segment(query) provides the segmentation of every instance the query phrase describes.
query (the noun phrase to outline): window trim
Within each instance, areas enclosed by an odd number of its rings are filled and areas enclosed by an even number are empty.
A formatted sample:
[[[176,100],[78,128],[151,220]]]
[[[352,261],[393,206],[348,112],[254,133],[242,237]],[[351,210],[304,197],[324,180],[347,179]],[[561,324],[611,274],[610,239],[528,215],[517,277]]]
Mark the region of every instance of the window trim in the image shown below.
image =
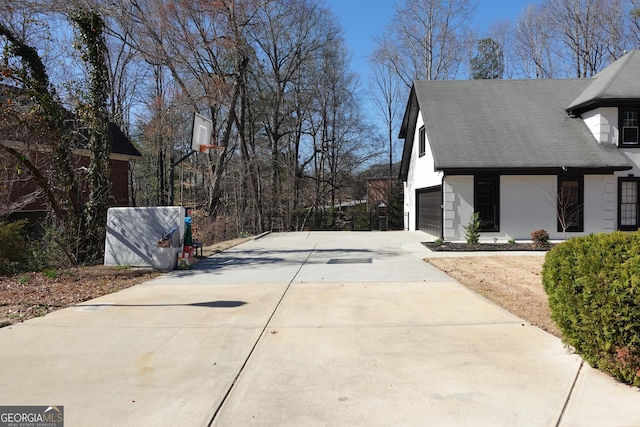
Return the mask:
[[[569,182],[574,181],[578,183],[578,199],[579,211],[578,224],[567,228],[566,232],[584,232],[584,216],[585,212],[584,205],[584,175],[558,175],[557,180],[557,191],[556,195],[559,195],[561,190],[561,186],[563,182]],[[558,210],[559,206],[557,200],[556,203],[557,232],[563,231],[559,218]]]
[[[623,130],[624,112],[635,112],[637,116],[637,120],[640,122],[640,110],[640,106],[633,105],[628,107],[620,107],[618,110],[619,119],[618,117],[618,147],[640,147],[640,129],[638,129],[639,134],[638,138],[638,142],[626,143],[623,142]],[[640,127],[640,124],[639,122],[636,128]]]
[[[425,156],[426,152],[426,130],[424,126],[421,126],[418,132],[419,134],[419,157],[421,157]]]
[[[638,231],[640,224],[640,177],[618,177],[618,185],[617,220],[618,230],[625,231]],[[621,226],[622,214],[622,182],[634,182],[638,183],[637,190],[638,194],[636,196],[636,226]]]
[[[481,226],[479,229],[480,232],[500,232],[500,175],[474,175],[474,213],[480,213],[478,208],[480,204],[479,201],[479,193],[478,189],[479,181],[494,181],[495,215],[492,227]],[[482,223],[482,218],[480,218],[480,219]]]

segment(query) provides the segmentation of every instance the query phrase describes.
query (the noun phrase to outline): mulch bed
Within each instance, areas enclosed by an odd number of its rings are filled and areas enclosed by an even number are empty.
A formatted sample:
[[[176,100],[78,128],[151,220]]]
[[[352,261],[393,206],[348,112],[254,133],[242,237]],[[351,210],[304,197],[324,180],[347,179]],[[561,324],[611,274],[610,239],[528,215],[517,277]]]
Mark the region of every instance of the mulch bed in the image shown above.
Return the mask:
[[[444,252],[442,251],[461,252],[486,251],[548,251],[553,245],[543,246],[536,246],[531,243],[480,243],[474,244],[445,242],[441,243],[427,242],[421,242],[424,246],[433,251]]]

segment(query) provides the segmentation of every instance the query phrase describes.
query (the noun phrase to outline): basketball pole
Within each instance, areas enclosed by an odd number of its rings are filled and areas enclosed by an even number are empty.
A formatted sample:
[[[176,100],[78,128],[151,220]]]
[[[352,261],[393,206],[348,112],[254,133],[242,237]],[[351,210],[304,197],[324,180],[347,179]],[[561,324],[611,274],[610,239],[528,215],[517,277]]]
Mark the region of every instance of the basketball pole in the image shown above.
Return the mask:
[[[197,152],[193,150],[188,153],[184,155],[178,160],[170,163],[169,180],[169,206],[174,206],[174,191],[175,171],[175,167],[184,161]]]
[[[199,152],[206,154],[210,148],[217,149],[224,149],[224,146],[212,145],[210,142],[212,130],[212,121],[196,112],[194,112],[193,123],[191,135],[191,151],[187,153],[177,160],[170,162],[169,179],[169,205],[174,206],[174,193],[175,167],[177,166],[194,154]]]
[[[194,154],[202,151],[191,150],[190,152],[184,155],[176,161],[170,163],[169,180],[169,206],[174,206],[174,192],[175,168],[184,161],[186,160]],[[217,145],[210,144],[205,146],[207,148],[219,149],[223,149],[226,147]]]

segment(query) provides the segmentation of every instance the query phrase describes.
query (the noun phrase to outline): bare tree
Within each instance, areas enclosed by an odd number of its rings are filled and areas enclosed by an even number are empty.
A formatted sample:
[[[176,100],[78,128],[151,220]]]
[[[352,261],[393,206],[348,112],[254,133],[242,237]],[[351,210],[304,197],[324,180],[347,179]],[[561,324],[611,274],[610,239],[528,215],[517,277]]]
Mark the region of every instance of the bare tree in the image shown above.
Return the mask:
[[[469,31],[471,19],[475,10],[475,4],[468,0],[407,0],[397,6],[393,20],[393,26],[386,27],[384,37],[378,42],[380,54],[384,54],[384,61],[389,63],[407,87],[411,87],[415,79],[430,80],[455,78],[461,65],[465,62],[473,45],[473,34]]]
[[[515,55],[514,48],[514,31],[515,26],[508,21],[500,21],[490,25],[487,37],[495,41],[501,46],[503,55],[504,78],[510,79],[515,77],[515,70],[513,64]]]
[[[390,168],[393,163],[393,154],[394,152],[393,143],[395,139],[394,133],[397,123],[400,119],[401,109],[405,100],[403,96],[404,94],[402,83],[389,62],[385,61],[386,42],[381,42],[377,49],[373,54],[369,60],[372,68],[372,75],[369,81],[368,93],[377,109],[384,122],[389,151],[389,158]]]
[[[571,227],[576,225],[583,207],[578,201],[577,194],[569,188],[563,186],[558,191],[556,197],[556,205],[558,222],[563,232],[564,239],[567,240],[567,230]]]
[[[573,76],[579,78],[592,76],[602,69],[606,64],[618,58],[624,50],[622,44],[624,40],[621,34],[623,17],[623,9],[620,0],[547,0],[544,6],[544,14],[552,27],[554,36],[566,53],[561,56],[571,60],[567,65],[568,75],[573,69]]]
[[[560,229],[562,229],[564,241],[567,239],[567,231],[572,227],[577,226],[583,207],[580,201],[576,187],[572,185],[572,181],[568,181],[558,187],[556,191],[546,189],[549,204],[555,209],[557,222]]]
[[[628,23],[629,33],[630,42],[632,47],[640,48],[640,0],[631,0],[631,8],[629,12],[629,19]]]
[[[551,30],[543,8],[539,5],[529,5],[518,19],[515,27],[514,44],[514,58],[518,61],[516,66],[524,76],[534,78],[551,78],[555,77],[554,66],[557,60],[553,48],[553,42],[550,36]]]
[[[237,2],[233,0],[214,2],[200,1],[173,3],[161,3],[143,0],[120,2],[117,8],[111,8],[109,13],[122,29],[132,35],[128,39],[135,49],[149,62],[163,66],[167,69],[174,83],[180,90],[182,106],[176,106],[193,112],[207,111],[214,124],[214,142],[224,148],[219,155],[210,157],[209,169],[211,177],[207,185],[208,194],[207,209],[214,216],[220,207],[221,183],[227,158],[233,153],[231,141],[235,134],[237,107],[240,97],[241,87],[247,68],[249,51],[246,41],[245,29],[255,14],[258,1]],[[173,165],[184,153],[176,152],[170,160]]]
[[[269,143],[270,161],[270,196],[269,229],[290,229],[289,216],[297,202],[289,196],[297,194],[297,189],[291,186],[291,191],[284,191],[286,186],[299,182],[296,177],[299,173],[298,166],[304,116],[301,111],[309,109],[311,85],[313,67],[325,48],[331,44],[337,42],[338,29],[330,19],[330,12],[307,0],[275,1],[267,3],[259,10],[258,17],[259,24],[253,27],[252,40],[258,48],[256,52],[258,65],[253,68],[256,100],[261,110],[254,109],[255,118],[262,123],[262,130]]]
[[[393,162],[395,134],[394,133],[400,119],[400,114],[403,102],[404,91],[401,92],[402,84],[397,75],[393,70],[390,63],[384,61],[384,57],[379,50],[374,52],[370,60],[373,73],[369,82],[369,93],[385,125],[386,137],[388,144],[389,168],[388,173],[389,183],[387,190],[386,198],[387,202],[391,199],[391,195],[393,178]],[[384,41],[380,44],[384,45]]]

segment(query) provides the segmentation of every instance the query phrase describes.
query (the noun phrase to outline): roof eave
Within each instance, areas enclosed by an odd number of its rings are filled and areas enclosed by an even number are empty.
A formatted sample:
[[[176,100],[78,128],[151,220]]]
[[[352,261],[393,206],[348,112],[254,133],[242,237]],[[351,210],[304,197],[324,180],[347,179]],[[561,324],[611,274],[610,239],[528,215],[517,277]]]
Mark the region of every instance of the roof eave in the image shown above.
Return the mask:
[[[562,167],[558,166],[538,167],[448,167],[436,168],[436,170],[443,172],[447,175],[475,175],[482,174],[505,175],[582,175],[609,174],[632,169],[631,165],[614,165],[612,166],[584,167]]]
[[[571,117],[578,117],[585,112],[602,107],[623,107],[632,105],[637,106],[640,102],[640,98],[611,98],[607,99],[595,99],[581,104],[569,106],[565,110]]]
[[[406,181],[407,179],[412,150],[416,124],[418,115],[420,110],[414,84],[411,89],[404,116],[398,137],[400,139],[404,139],[403,151],[399,173],[399,179],[402,181]]]

